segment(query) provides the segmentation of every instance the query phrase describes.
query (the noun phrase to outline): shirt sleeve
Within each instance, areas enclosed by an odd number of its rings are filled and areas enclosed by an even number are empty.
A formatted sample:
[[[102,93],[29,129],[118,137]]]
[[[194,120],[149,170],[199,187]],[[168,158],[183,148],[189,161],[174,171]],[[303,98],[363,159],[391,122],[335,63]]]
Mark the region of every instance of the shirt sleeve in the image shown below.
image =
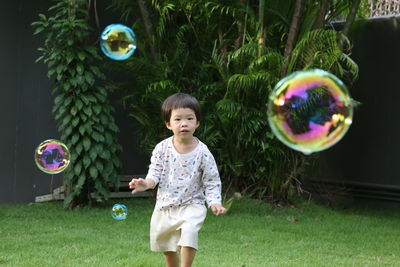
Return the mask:
[[[163,168],[162,159],[162,155],[163,153],[161,144],[158,144],[154,149],[152,153],[152,154],[148,171],[146,178],[149,178],[153,180],[155,184],[153,188],[159,183],[161,176]]]
[[[203,174],[202,178],[204,187],[205,197],[208,207],[214,204],[218,204],[221,205],[221,183],[219,174],[217,166],[214,158],[210,151],[207,148],[202,160],[203,170]]]

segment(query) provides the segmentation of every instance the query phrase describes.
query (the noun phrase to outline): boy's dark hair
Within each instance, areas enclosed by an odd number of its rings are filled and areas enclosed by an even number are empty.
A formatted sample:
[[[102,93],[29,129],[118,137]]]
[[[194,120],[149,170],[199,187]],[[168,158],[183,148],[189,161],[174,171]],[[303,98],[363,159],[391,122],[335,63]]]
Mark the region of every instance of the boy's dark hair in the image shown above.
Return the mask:
[[[196,98],[188,94],[182,93],[175,93],[164,100],[161,110],[161,115],[164,122],[169,122],[171,117],[171,114],[172,110],[182,108],[189,108],[193,110],[195,114],[197,120],[200,121],[201,117],[201,108],[199,103]]]

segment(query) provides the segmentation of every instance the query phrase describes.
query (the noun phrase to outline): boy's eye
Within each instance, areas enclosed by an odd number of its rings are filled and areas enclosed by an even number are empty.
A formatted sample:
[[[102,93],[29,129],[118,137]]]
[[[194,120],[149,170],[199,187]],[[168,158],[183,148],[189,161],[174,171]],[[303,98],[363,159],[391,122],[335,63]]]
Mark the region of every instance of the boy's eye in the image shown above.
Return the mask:
[[[179,121],[181,119],[177,118],[176,117],[175,121]]]

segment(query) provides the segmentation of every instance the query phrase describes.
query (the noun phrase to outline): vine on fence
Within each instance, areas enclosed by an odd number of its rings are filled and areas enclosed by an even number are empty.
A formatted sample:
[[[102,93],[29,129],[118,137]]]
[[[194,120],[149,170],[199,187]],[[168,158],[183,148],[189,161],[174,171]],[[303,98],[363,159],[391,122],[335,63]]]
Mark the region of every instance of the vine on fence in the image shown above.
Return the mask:
[[[48,77],[54,77],[54,87],[53,91],[56,95],[54,102],[53,112],[62,141],[66,144],[71,153],[71,167],[64,172],[64,183],[67,195],[64,203],[65,207],[71,208],[81,205],[100,203],[108,198],[110,183],[118,184],[118,173],[121,163],[117,155],[121,148],[116,139],[117,128],[112,115],[114,111],[108,100],[106,87],[101,83],[105,81],[105,76],[97,65],[101,58],[98,54],[96,48],[90,42],[93,31],[88,22],[87,0],[59,0],[48,10],[52,15],[48,17],[44,14],[39,14],[39,19],[31,24],[35,29],[34,34],[44,33],[45,38],[43,46],[38,49],[42,54],[37,61],[42,61],[48,65]]]

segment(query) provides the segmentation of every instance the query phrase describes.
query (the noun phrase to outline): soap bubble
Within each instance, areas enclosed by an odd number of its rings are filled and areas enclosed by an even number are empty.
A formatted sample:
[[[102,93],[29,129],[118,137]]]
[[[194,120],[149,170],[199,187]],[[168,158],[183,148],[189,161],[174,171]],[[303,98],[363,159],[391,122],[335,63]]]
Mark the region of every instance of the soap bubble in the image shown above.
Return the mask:
[[[133,54],[136,49],[136,39],[135,34],[132,29],[124,25],[120,24],[111,24],[106,27],[101,34],[100,39],[100,47],[103,53],[108,57],[114,60],[124,60],[128,58]]]
[[[128,215],[128,211],[126,206],[122,204],[115,204],[112,208],[111,213],[112,217],[117,220],[122,220],[126,219]]]
[[[311,69],[311,70],[295,72],[278,82],[269,97],[268,108],[268,119],[271,128],[276,137],[286,145],[307,155],[319,151],[324,150],[334,145],[344,136],[352,122],[353,108],[351,99],[345,85],[334,75],[319,69]]]
[[[68,149],[65,144],[57,140],[53,139],[49,139],[39,144],[35,151],[35,162],[39,169],[44,172],[50,174],[56,174],[61,172],[65,170],[68,166],[70,162],[70,154]]]

